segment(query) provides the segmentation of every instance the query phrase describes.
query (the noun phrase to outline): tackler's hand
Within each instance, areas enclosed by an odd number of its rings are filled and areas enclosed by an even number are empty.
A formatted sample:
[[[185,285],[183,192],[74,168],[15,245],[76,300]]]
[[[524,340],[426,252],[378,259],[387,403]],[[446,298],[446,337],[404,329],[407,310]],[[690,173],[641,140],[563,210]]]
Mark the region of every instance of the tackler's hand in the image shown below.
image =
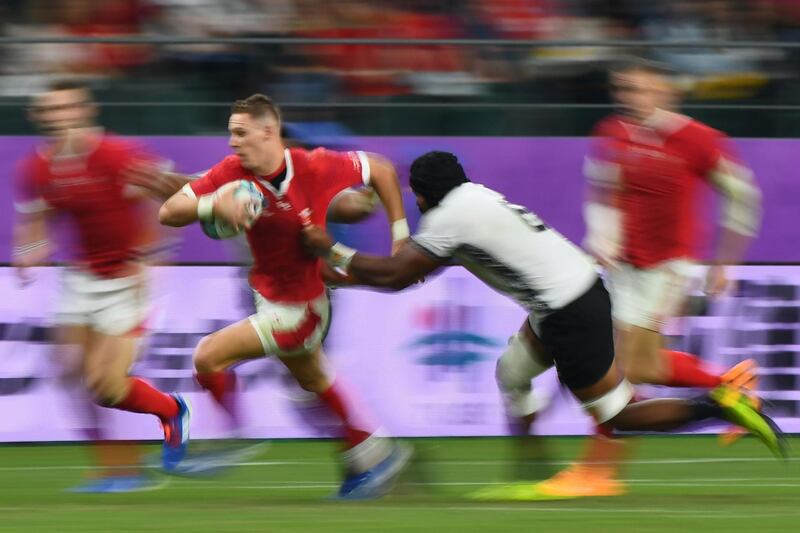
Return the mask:
[[[333,289],[346,286],[353,285],[356,283],[353,277],[345,273],[339,271],[333,268],[323,261],[321,267],[321,276],[326,286]]]
[[[330,252],[330,250],[334,244],[333,240],[323,228],[312,224],[304,226],[302,233],[303,244],[308,252],[313,255],[323,257],[327,256]]]

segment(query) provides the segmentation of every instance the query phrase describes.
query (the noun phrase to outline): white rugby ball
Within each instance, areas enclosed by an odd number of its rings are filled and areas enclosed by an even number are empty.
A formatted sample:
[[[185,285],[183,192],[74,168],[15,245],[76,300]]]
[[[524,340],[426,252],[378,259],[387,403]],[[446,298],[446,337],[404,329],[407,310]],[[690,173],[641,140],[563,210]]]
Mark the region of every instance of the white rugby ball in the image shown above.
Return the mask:
[[[252,181],[246,180],[239,180],[225,184],[214,193],[218,195],[230,188],[235,188],[233,195],[235,201],[246,204],[247,209],[250,216],[250,222],[254,221],[262,214],[264,198],[263,195],[256,185]],[[202,230],[208,236],[214,239],[228,239],[243,232],[235,228],[220,220],[213,219],[201,223]]]

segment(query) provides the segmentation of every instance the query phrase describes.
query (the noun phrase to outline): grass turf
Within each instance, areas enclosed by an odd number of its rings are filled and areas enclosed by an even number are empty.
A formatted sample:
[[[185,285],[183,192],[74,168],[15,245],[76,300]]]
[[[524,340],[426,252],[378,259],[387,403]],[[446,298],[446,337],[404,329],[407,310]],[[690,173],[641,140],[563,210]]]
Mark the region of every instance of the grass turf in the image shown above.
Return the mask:
[[[335,443],[322,441],[278,441],[249,463],[209,480],[172,479],[162,490],[130,494],[84,495],[67,493],[63,490],[81,481],[89,458],[81,445],[0,446],[0,531],[190,531],[194,532],[273,531],[376,531],[482,531],[636,532],[665,531],[796,531],[800,517],[800,473],[797,462],[775,461],[757,441],[748,437],[730,448],[720,449],[712,437],[675,436],[638,438],[633,461],[627,468],[625,477],[631,481],[628,496],[525,503],[471,501],[464,496],[486,483],[506,481],[520,473],[514,440],[506,439],[422,439],[414,441],[420,460],[392,495],[373,502],[339,502],[325,500],[336,488],[339,474],[334,459]],[[549,438],[544,441],[551,462],[566,462],[578,453],[582,440],[577,438]]]

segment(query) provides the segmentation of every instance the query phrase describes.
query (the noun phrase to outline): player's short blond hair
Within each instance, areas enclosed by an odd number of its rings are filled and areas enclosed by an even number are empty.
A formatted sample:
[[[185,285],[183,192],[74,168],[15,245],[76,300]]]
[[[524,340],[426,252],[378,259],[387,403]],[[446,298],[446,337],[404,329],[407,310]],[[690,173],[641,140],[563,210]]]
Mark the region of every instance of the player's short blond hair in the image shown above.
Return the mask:
[[[245,99],[235,101],[231,108],[231,114],[247,114],[254,118],[260,119],[263,118],[272,118],[280,124],[281,122],[281,114],[279,109],[272,99],[263,94],[258,93],[250,96]]]

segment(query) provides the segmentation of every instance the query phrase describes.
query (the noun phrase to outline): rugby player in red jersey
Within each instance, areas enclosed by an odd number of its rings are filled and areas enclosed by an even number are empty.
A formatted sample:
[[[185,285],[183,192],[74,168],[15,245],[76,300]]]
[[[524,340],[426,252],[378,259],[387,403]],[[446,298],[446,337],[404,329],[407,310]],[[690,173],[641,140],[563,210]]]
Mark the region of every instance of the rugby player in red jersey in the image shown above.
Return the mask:
[[[310,151],[298,147],[286,148],[281,137],[281,115],[276,105],[267,96],[256,94],[234,103],[228,124],[230,147],[235,151],[163,204],[159,216],[163,225],[184,226],[197,221],[220,221],[232,227],[245,229],[253,258],[250,280],[256,303],[257,313],[203,338],[195,350],[194,358],[198,381],[224,408],[231,409],[229,399],[235,388],[235,376],[230,367],[242,361],[273,355],[280,359],[302,388],[317,395],[342,424],[347,448],[342,455],[348,474],[339,491],[339,497],[360,498],[379,496],[384,492],[409,459],[410,451],[390,440],[380,437],[373,426],[361,420],[357,408],[327,366],[321,346],[330,321],[330,308],[321,271],[321,262],[304,251],[300,238],[303,225],[310,223],[324,226],[330,202],[343,190],[367,184],[375,190],[386,210],[396,247],[409,236],[397,176],[391,163],[378,155],[361,152],[336,152],[321,148]],[[247,180],[264,196],[260,216],[254,219],[247,205],[235,199],[235,187],[222,187],[237,180]]]
[[[62,275],[62,291],[56,317],[61,343],[78,346],[80,353],[80,375],[98,405],[122,410],[156,415],[164,429],[164,458],[183,455],[188,437],[189,410],[182,397],[163,393],[141,379],[129,375],[149,311],[148,276],[144,254],[155,242],[157,225],[149,224],[148,197],[167,197],[180,187],[181,182],[167,173],[157,170],[154,158],[135,145],[103,131],[96,124],[97,109],[88,87],[75,81],[56,82],[49,90],[33,98],[30,117],[46,138],[36,150],[22,161],[18,175],[13,263],[23,284],[31,281],[29,268],[46,263],[54,246],[50,237],[53,224],[69,223],[75,230],[75,249]],[[111,476],[78,490],[110,492],[147,488],[149,481],[141,476]]]
[[[760,221],[760,191],[751,173],[737,157],[725,134],[674,110],[678,94],[667,70],[645,60],[632,60],[619,65],[610,74],[611,89],[619,111],[601,121],[595,128],[593,145],[584,165],[590,189],[585,210],[587,234],[584,245],[606,269],[613,305],[617,350],[626,376],[631,382],[680,387],[713,388],[725,382],[748,388],[755,387],[755,362],[744,360],[723,374],[712,371],[695,355],[667,349],[662,332],[668,320],[681,314],[693,281],[692,268],[697,264],[705,213],[699,211],[707,185],[713,188],[722,199],[719,239],[705,282],[705,293],[716,296],[727,286],[725,267],[740,262],[750,240],[756,235]],[[586,462],[572,466],[544,483],[544,488],[558,494],[607,495],[625,491],[613,466],[591,466]],[[608,438],[608,429],[600,427],[586,457],[611,463],[610,456],[619,455],[618,444]],[[722,435],[728,441],[741,434],[735,426]]]

